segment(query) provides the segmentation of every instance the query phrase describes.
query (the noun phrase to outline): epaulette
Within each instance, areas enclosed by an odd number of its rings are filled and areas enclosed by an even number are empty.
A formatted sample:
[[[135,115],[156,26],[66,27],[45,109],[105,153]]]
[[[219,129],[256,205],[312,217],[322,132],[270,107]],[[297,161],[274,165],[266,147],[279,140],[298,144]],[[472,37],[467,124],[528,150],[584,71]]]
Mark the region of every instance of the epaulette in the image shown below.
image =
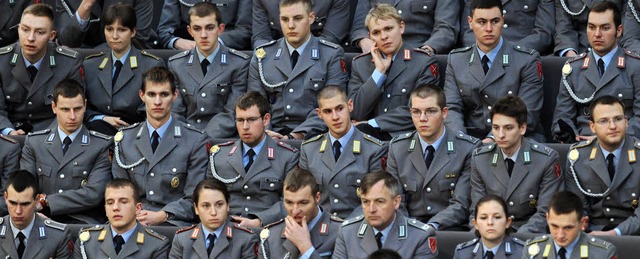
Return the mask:
[[[298,150],[294,147],[288,144],[281,141],[277,141],[277,145],[289,150],[293,152],[297,152]]]
[[[277,40],[272,40],[272,41],[264,43],[256,47],[255,49],[257,49],[271,45],[275,43],[276,41]]]
[[[199,133],[203,134],[204,132],[201,130],[196,128],[190,124],[183,124],[182,126],[187,129],[198,132]]]
[[[353,60],[355,60],[361,57],[367,56],[371,54],[370,52],[367,52],[360,54],[354,57],[353,56]]]
[[[634,146],[636,149],[640,149],[640,143],[638,139],[635,139],[634,142]]]
[[[413,50],[420,53],[423,53],[429,56],[433,56],[434,54],[433,52],[426,49],[418,48],[414,48]]]
[[[534,142],[532,143],[531,144],[531,149],[538,152],[548,156],[551,154],[551,150],[550,148],[540,144]]]
[[[92,131],[89,131],[90,134],[94,136],[98,137],[105,140],[109,140],[113,137],[96,131],[90,130]]]
[[[125,126],[120,128],[120,131],[131,129],[132,129],[139,125],[139,121],[138,123],[130,124],[129,126]]]
[[[391,140],[390,142],[392,143],[402,140],[407,139],[412,137],[412,132],[407,133],[398,135]]]
[[[542,242],[546,242],[547,241],[549,237],[547,235],[543,235],[543,236],[536,237],[527,241],[526,243],[526,247],[527,246],[538,243]]]
[[[93,54],[92,54],[85,57],[84,59],[86,60],[97,57],[104,56],[102,55],[106,54],[106,52],[101,52]]]
[[[363,214],[358,216],[354,217],[350,219],[344,220],[341,226],[341,227],[345,227],[346,226],[363,220],[364,218]]]
[[[158,233],[151,229],[145,228],[146,233],[160,240],[164,240],[168,238]]]
[[[526,53],[530,55],[532,55],[536,53],[537,51],[534,49],[521,46],[517,45],[518,46],[514,46],[514,49],[520,52]]]
[[[194,229],[197,225],[198,224],[194,224],[188,227],[182,228],[176,231],[176,234],[191,230],[192,229]]]
[[[467,141],[473,144],[476,144],[479,140],[479,139],[472,136],[466,134],[460,131],[456,134],[456,138]]]
[[[344,219],[341,218],[335,215],[331,215],[330,218],[333,221],[338,222],[342,222],[340,223],[344,222]]]
[[[380,140],[379,140],[376,138],[370,135],[366,134],[363,135],[364,139],[365,139],[379,146],[383,146],[385,144]]]
[[[490,145],[485,145],[475,149],[474,154],[477,155],[493,151],[497,145],[495,144],[488,144]]]
[[[603,249],[606,250],[610,249],[612,245],[611,243],[603,240],[592,237],[588,240],[589,244]]]
[[[223,143],[215,144],[218,146],[226,146],[231,145],[235,143],[235,140],[231,140]]]
[[[5,135],[1,134],[0,135],[0,139],[4,140],[13,144],[18,144],[18,141]]]
[[[307,140],[303,141],[301,145],[305,145],[305,144],[313,142],[318,140],[324,136],[324,134],[320,134],[318,135],[313,137]]]
[[[169,61],[171,61],[188,55],[189,54],[189,50],[185,50],[185,51],[180,52],[170,57],[169,56]]]
[[[318,41],[322,44],[333,48],[336,49],[340,48],[340,45],[334,43],[323,39],[321,39]]]
[[[475,238],[473,239],[463,243],[461,243],[456,246],[456,250],[460,250],[474,245],[480,240],[477,238]]]
[[[161,60],[161,58],[148,52],[144,50],[142,50],[141,53],[143,55],[153,58],[157,60]]]
[[[431,227],[429,225],[417,220],[413,219],[408,219],[407,221],[408,225],[409,225],[422,230],[425,231],[429,231],[429,230]]]
[[[472,49],[473,46],[466,46],[468,47],[457,48],[452,50],[450,53],[451,54],[459,52],[465,52]]]
[[[52,130],[50,129],[45,129],[43,130],[37,131],[28,133],[29,136],[38,135],[46,134],[50,132]]]
[[[584,58],[587,57],[587,53],[582,53],[574,57],[569,59],[565,62],[570,63],[572,63],[573,62]]]
[[[628,50],[624,50],[624,53],[629,56],[637,59],[640,59],[640,53],[636,52],[637,51]]]
[[[7,46],[0,48],[0,55],[2,54],[6,54],[12,52],[14,48],[13,45],[8,45],[10,46]]]
[[[570,147],[570,150],[584,147],[589,146],[591,143],[591,141],[589,140],[585,141],[584,141],[572,144]]]
[[[61,46],[57,46],[56,48],[56,52],[62,55],[64,55],[73,58],[77,58],[79,54],[78,52],[73,50],[66,47]]]
[[[283,222],[284,222],[284,218],[282,219],[281,219],[272,223],[268,224],[264,226],[264,229],[266,229],[279,224]]]
[[[44,219],[44,224],[49,227],[63,231],[67,228],[67,225],[54,221],[50,219],[46,219],[45,221]]]
[[[244,53],[235,49],[229,48],[229,52],[230,52],[235,55],[240,57],[246,60],[247,59],[251,58],[251,56],[246,54],[247,53]]]
[[[91,231],[100,231],[104,229],[104,226],[100,225],[96,225],[96,226],[84,228],[83,228],[78,232]]]
[[[524,246],[527,244],[524,242],[524,241],[514,237],[511,239],[515,242],[514,243]]]
[[[235,223],[234,226],[236,229],[244,231],[249,233],[251,234],[255,233],[253,231],[245,227],[241,226],[237,223]]]

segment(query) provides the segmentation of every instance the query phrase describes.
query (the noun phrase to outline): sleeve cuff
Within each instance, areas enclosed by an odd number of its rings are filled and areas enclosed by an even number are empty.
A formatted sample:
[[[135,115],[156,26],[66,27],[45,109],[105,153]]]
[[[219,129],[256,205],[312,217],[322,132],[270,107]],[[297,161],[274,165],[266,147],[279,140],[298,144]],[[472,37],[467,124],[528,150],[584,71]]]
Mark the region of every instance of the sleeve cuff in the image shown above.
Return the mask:
[[[75,14],[76,19],[79,24],[81,29],[84,31],[86,31],[88,29],[89,21],[88,19],[86,20],[81,19],[78,13],[78,11],[76,11]]]
[[[367,121],[368,124],[375,128],[380,128],[375,119],[371,119]]]
[[[93,116],[90,120],[90,122],[93,121],[99,120],[103,120],[105,116],[106,115],[97,115]]]
[[[313,246],[309,249],[306,252],[300,256],[300,259],[309,259],[314,251],[315,251],[315,248]]]
[[[10,132],[16,129],[10,128],[6,128],[4,129],[3,129],[1,133],[4,135],[9,135]]]
[[[371,76],[375,83],[378,88],[382,88],[383,84],[386,79],[386,75],[385,75],[378,71],[374,69],[374,70]]]
[[[614,232],[615,231],[617,236],[622,236],[622,235],[621,231],[617,228],[614,228]]]

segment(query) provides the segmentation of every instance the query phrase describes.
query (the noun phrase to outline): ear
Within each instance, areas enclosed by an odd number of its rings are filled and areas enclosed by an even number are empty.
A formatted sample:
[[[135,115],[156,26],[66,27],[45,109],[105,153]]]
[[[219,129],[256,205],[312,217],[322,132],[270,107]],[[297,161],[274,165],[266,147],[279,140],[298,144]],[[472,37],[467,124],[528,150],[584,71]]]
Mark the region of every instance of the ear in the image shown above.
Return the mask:
[[[445,119],[447,118],[448,114],[448,107],[444,107],[442,110],[442,118]]]
[[[317,192],[315,196],[315,201],[318,205],[319,204],[321,196],[321,193],[319,192]]]
[[[396,195],[396,197],[394,197],[393,201],[395,210],[398,210],[400,205],[401,200],[401,196],[400,195]]]
[[[467,21],[469,25],[469,27],[471,27],[472,21],[473,21],[471,16],[468,16],[467,19]]]
[[[219,33],[218,31],[218,35],[224,32],[225,28],[226,27],[224,23],[221,23],[218,27]]]
[[[405,25],[404,21],[401,21],[400,24],[400,26],[399,26],[401,34],[403,34],[405,29]]]
[[[525,135],[527,130],[527,126],[526,122],[524,123],[520,126],[520,135],[524,136]]]
[[[622,36],[623,30],[623,26],[622,24],[618,26],[616,30],[616,37],[619,38]]]
[[[137,28],[134,27],[132,31],[132,38],[135,37],[135,36],[137,32]]]
[[[509,217],[507,217],[507,221],[506,228],[507,230],[511,225],[513,221],[513,218]]]
[[[141,90],[139,90],[139,96],[143,103],[144,103],[144,97],[143,99],[144,95],[144,92]]]
[[[353,103],[353,99],[349,99],[347,104],[348,104],[349,113],[353,112],[354,105]]]
[[[270,121],[271,117],[270,113],[266,113],[264,117],[263,118],[263,125],[265,128],[269,126],[270,125]]]
[[[199,213],[197,208],[197,204],[194,202],[193,201],[193,205],[195,213],[195,214],[199,216]]]
[[[191,25],[187,25],[187,31],[193,38],[193,32],[190,26]]]
[[[142,209],[142,203],[138,202],[137,204],[136,202],[136,213],[139,213]]]
[[[54,114],[57,114],[57,106],[55,101],[54,100],[51,104],[51,107]]]
[[[55,38],[57,34],[57,32],[54,28],[54,30],[52,30],[49,41],[53,41]]]
[[[314,109],[318,116],[319,117],[321,117],[321,113],[319,108],[316,108]]]
[[[590,120],[589,123],[589,127],[592,133],[595,134],[596,134],[595,124],[594,122]]]
[[[316,16],[315,12],[311,11],[313,12],[310,12],[309,17],[310,23],[313,23],[315,21],[316,17]]]

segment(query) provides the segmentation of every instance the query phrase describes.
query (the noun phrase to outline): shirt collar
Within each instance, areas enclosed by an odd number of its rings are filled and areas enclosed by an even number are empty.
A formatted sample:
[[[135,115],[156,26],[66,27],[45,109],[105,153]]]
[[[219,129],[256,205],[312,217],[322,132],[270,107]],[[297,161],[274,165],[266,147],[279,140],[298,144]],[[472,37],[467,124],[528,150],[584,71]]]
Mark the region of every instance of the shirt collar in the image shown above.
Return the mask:
[[[503,150],[501,148],[500,150],[504,159],[506,160],[507,158],[511,158],[514,162],[517,161],[517,160],[519,153],[520,148],[521,150],[522,144],[523,143],[521,143],[517,150],[514,153],[511,157],[509,157],[505,154]]]
[[[602,59],[604,63],[604,64],[605,71],[611,61],[613,57],[617,52],[618,48],[617,44],[616,47],[608,53],[605,55],[601,57],[598,55],[593,51],[592,52],[593,55],[595,59],[594,61],[597,63],[599,59]]]
[[[424,141],[422,137],[418,136],[418,138],[420,142],[422,148],[423,154],[426,154],[426,149],[429,145],[432,146],[433,146],[434,150],[437,150],[442,142],[444,138],[446,130],[447,129],[443,129],[443,131],[441,135],[433,144],[429,144],[425,141]]]
[[[354,126],[350,124],[350,128],[348,132],[343,136],[338,139],[338,140],[343,148],[345,147],[355,131]],[[335,142],[336,138],[334,137],[329,133],[329,136],[331,144],[332,144]]]
[[[158,132],[159,137],[158,141],[161,141],[165,133],[172,121],[172,116],[170,116],[168,121],[162,125],[162,126],[157,129],[154,128],[148,121],[148,119],[146,122],[148,131],[150,138],[152,135],[154,130]]]
[[[71,140],[73,142],[82,129],[82,124],[77,130],[68,135],[65,133],[61,130],[59,126],[58,125],[57,131],[60,138],[61,143],[64,143],[64,139],[68,136]]]
[[[200,61],[201,64],[205,58],[210,62],[208,63],[213,64],[214,58],[217,54],[220,48],[220,45],[222,44],[217,44],[217,46],[215,50],[208,56],[206,57],[199,51],[197,47],[195,48],[196,50],[196,52]]]
[[[259,154],[262,148],[266,142],[266,139],[270,136],[268,136],[265,134],[264,133],[263,139],[259,144],[254,147],[253,148],[247,145],[246,143],[242,142],[243,150],[242,149],[243,154],[243,158],[245,156],[249,149],[253,149],[255,154],[255,155]]]
[[[131,236],[133,234],[137,227],[137,221],[136,223],[133,228],[132,228],[121,234],[118,234],[116,230],[111,226],[110,225],[112,236],[113,237],[115,237],[117,235],[123,236],[122,237],[125,242],[126,243]]]
[[[203,233],[203,237],[206,239],[207,238],[209,234],[214,234],[216,237],[216,241],[220,236],[221,234],[223,229],[225,228],[226,222],[223,224],[215,230],[212,231],[207,228],[204,224],[201,224]]]
[[[37,69],[39,70],[46,54],[43,57],[36,62],[34,63],[29,62],[26,58],[26,57],[23,56],[23,60],[25,64],[25,68],[30,67],[28,66],[32,65]]]
[[[25,236],[25,240],[28,240],[32,229],[35,224],[35,220],[37,216],[35,214],[31,222],[28,226],[21,230],[15,227],[11,221],[10,216],[9,218],[11,223],[10,226],[13,233],[13,237],[14,239],[18,237],[17,236],[18,232],[22,231],[22,232]]]
[[[615,157],[614,156],[614,164],[618,164],[615,161],[617,161],[621,156],[622,149],[625,143],[625,142],[624,138],[623,140],[619,147],[612,152],[610,152],[606,150],[601,146],[599,144],[600,148],[600,149],[603,154],[605,159],[611,153],[613,153]]]
[[[294,50],[297,50],[299,55],[302,55],[302,52],[303,54],[306,47],[310,41],[312,36],[310,36],[305,43],[304,43],[299,47],[297,49],[290,45],[288,41],[285,40],[286,45],[288,49],[290,55],[290,57]]]
[[[125,52],[126,53],[119,58],[121,59],[116,58],[112,50],[111,55],[114,66],[113,66],[115,70],[115,64],[117,60],[120,60],[122,63],[124,65],[129,55],[131,50],[131,45],[128,50]]]
[[[384,243],[384,241],[388,235],[392,228],[396,219],[397,214],[396,216],[394,213],[394,217],[393,220],[384,230],[380,231],[378,230],[374,227],[372,227],[373,231],[375,236],[378,232],[382,232],[383,236],[382,239],[382,243]]]
[[[497,245],[490,249],[485,246],[483,242],[482,244],[483,248],[483,256],[485,255],[487,251],[491,251],[494,255],[495,256],[496,256],[501,245],[504,240]]]
[[[479,58],[482,59],[483,55],[487,55],[489,59],[489,64],[491,65],[495,59],[495,58],[497,55],[503,44],[503,39],[504,38],[500,37],[499,43],[497,46],[487,53],[482,52],[480,49],[476,44],[476,48],[479,54]]]

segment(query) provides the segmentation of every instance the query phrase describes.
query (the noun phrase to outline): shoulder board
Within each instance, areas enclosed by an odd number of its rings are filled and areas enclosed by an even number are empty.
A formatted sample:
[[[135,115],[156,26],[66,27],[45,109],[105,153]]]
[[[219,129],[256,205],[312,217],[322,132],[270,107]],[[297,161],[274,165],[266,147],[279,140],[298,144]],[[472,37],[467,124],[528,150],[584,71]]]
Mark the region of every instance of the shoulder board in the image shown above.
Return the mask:
[[[624,50],[624,53],[629,56],[637,59],[640,59],[640,53],[639,53],[635,51],[628,50]]]
[[[136,127],[141,123],[137,122],[139,123],[135,123],[128,126],[122,127],[121,126],[120,131],[131,129]]]
[[[479,139],[472,136],[466,134],[460,131],[456,134],[456,138],[467,141],[473,144],[477,143],[479,140]]]
[[[350,219],[344,220],[341,226],[342,227],[344,227],[351,224],[362,221],[364,218],[363,214],[358,216],[354,217]]]
[[[634,138],[634,146],[636,149],[640,149],[640,140]]]
[[[174,55],[170,57],[169,56],[169,61],[171,61],[188,55],[189,54],[189,50],[185,50],[187,51],[183,51]]]
[[[344,222],[344,219],[341,218],[337,216],[333,215],[331,215],[330,218],[332,221],[338,222],[342,222],[340,223]]]
[[[323,135],[324,137],[324,134],[320,134],[318,135],[313,137],[307,140],[303,141],[301,145],[305,145],[305,144],[313,142],[319,140]]]
[[[89,231],[100,231],[104,229],[104,226],[100,225],[96,225],[96,226],[84,228],[81,229],[80,232]]]
[[[253,231],[247,228],[243,227],[236,223],[234,224],[234,228],[236,228],[236,229],[244,231],[249,233],[251,234],[255,233]]]
[[[231,140],[223,143],[215,144],[218,146],[226,146],[231,145],[235,143],[235,140]]]
[[[333,48],[336,49],[340,48],[340,45],[334,43],[323,39],[321,39],[318,41],[322,44]]]
[[[293,152],[297,152],[298,150],[294,147],[288,144],[281,141],[277,141],[277,145],[284,148],[289,150]]]
[[[531,145],[531,149],[538,152],[548,156],[549,155],[550,155],[552,151],[551,150],[549,147],[545,146],[535,142],[532,142]]]
[[[273,226],[277,225],[285,221],[284,220],[284,219],[285,218],[281,219],[275,222],[265,225],[264,228],[266,229]]]
[[[28,133],[28,135],[32,136],[33,135],[40,135],[49,133],[52,130],[50,129],[46,129],[38,131]]]
[[[549,236],[545,235],[537,237],[536,237],[527,241],[526,243],[526,247],[527,246],[538,243],[542,242],[546,242],[548,240]]]
[[[18,141],[14,139],[4,135],[0,134],[0,139],[4,140],[11,143],[16,144],[18,143]]]
[[[407,221],[408,225],[409,225],[422,230],[425,231],[429,231],[429,230],[431,227],[429,225],[417,220],[413,219],[408,219]]]
[[[188,227],[182,228],[176,231],[176,234],[191,230],[192,229],[194,229],[197,225],[198,224],[194,224]]]
[[[568,60],[567,59],[567,63],[571,63],[573,62],[584,58],[587,57],[587,53],[582,53],[578,55]]]
[[[611,243],[597,238],[591,237],[590,236],[588,243],[589,241],[589,244],[603,249],[606,250],[610,249],[612,245]]]
[[[477,155],[489,152],[494,150],[497,145],[495,144],[488,144],[490,145],[485,145],[480,147],[476,149],[475,148],[474,154]]]
[[[273,40],[271,41],[260,45],[255,48],[256,49],[267,46],[274,44],[276,41],[277,40]]]
[[[383,146],[385,144],[380,140],[379,140],[376,138],[367,134],[365,134],[363,135],[364,139],[365,139],[379,146]]]
[[[514,237],[512,239],[514,243],[524,246],[527,244],[524,241]]]
[[[474,245],[480,240],[477,238],[475,238],[473,239],[463,243],[461,243],[456,246],[456,250],[460,250]]]
[[[66,47],[60,46],[58,46],[55,48],[57,53],[73,58],[77,58],[79,54],[78,52],[73,50]]]
[[[187,129],[203,134],[203,131],[199,129],[196,128],[190,124],[183,124],[182,126]]]
[[[112,136],[106,135],[102,133],[96,131],[90,130],[92,131],[89,131],[92,136],[95,136],[101,138],[105,140],[109,140],[113,137]]]
[[[434,55],[432,51],[431,53],[431,51],[419,48],[414,48],[413,50],[419,53],[423,53],[429,56],[433,56]]]
[[[408,132],[410,133],[401,134],[395,137],[391,140],[391,143],[406,139],[408,139],[412,137],[413,132]]]
[[[449,53],[451,54],[459,52],[465,52],[472,49],[473,46],[466,46],[468,47],[456,48],[458,49],[454,49]]]
[[[153,58],[157,60],[161,60],[161,58],[148,52],[144,50],[142,50],[141,53],[143,55]]]
[[[246,54],[246,53],[239,51],[235,49],[229,48],[229,52],[246,60],[247,59],[251,58],[251,56]]]
[[[2,54],[6,54],[12,52],[14,48],[13,45],[8,45],[10,46],[7,46],[0,48],[0,55]]]
[[[361,57],[368,56],[372,53],[369,52],[365,52],[367,53],[363,53],[358,55],[353,58],[353,60],[355,60]]]
[[[45,221],[44,219],[44,224],[49,227],[63,231],[67,228],[67,225],[54,221],[50,219],[46,219]]]
[[[105,52],[100,52],[98,53],[94,53],[96,54],[89,55],[84,58],[86,60],[97,57],[103,56],[103,55],[107,53]]]
[[[583,142],[576,143],[571,145],[570,150],[573,149],[575,149],[585,147],[590,145],[591,143],[591,141],[581,141]]]
[[[529,48],[521,46],[517,45],[519,46],[514,46],[514,49],[520,52],[526,53],[530,55],[532,55],[536,53],[536,50],[534,49]]]
[[[145,228],[146,233],[158,239],[163,240],[167,239],[168,238],[158,233],[151,229]]]

